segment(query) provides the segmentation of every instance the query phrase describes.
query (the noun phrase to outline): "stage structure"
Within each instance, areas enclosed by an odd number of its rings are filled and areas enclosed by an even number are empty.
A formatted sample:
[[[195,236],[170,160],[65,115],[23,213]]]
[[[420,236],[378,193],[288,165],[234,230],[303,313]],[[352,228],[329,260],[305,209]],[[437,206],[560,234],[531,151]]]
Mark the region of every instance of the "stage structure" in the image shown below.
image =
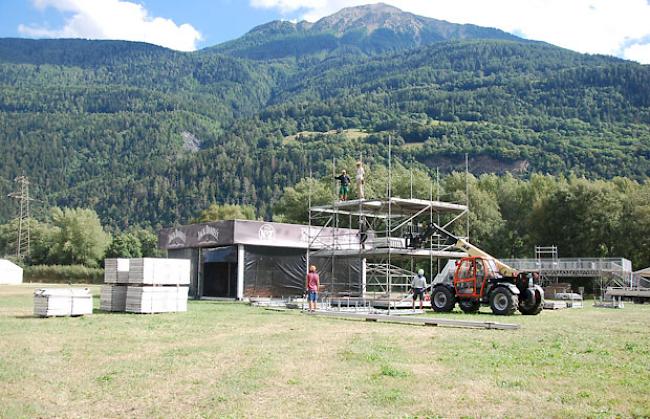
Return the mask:
[[[341,259],[348,260],[347,265],[362,266],[362,289],[360,293],[334,293],[324,289],[321,293],[327,298],[335,299],[346,298],[358,298],[372,301],[375,307],[382,305],[388,309],[411,305],[407,298],[411,280],[417,268],[429,267],[425,271],[429,284],[436,273],[433,262],[442,259],[458,259],[466,255],[445,244],[429,227],[434,222],[441,224],[446,230],[469,213],[467,205],[431,200],[391,197],[386,199],[360,199],[335,202],[329,205],[309,207],[310,242],[307,255],[307,265],[314,258],[330,258],[332,272],[327,272],[335,281],[339,274],[333,270],[342,264],[334,262]],[[333,239],[329,236],[322,240],[327,230],[334,231]],[[341,272],[340,277],[347,278],[347,273]]]

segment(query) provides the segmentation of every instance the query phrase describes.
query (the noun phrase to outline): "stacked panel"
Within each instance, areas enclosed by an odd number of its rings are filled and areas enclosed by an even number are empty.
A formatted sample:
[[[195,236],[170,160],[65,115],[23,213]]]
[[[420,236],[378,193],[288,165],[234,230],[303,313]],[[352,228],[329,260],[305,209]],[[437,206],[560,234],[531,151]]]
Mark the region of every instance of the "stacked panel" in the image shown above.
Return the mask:
[[[100,306],[102,310],[111,311],[123,311],[137,313],[154,313],[187,311],[187,302],[190,279],[190,261],[182,259],[133,258],[135,259],[106,259],[105,264],[105,279],[106,285],[102,287],[101,300]]]
[[[126,308],[127,285],[104,285],[101,287],[100,302],[100,309],[105,311],[124,312]]]
[[[129,285],[126,298],[126,311],[133,313],[153,313],[176,312],[187,312],[188,287],[148,286],[134,287]]]
[[[79,316],[87,314],[92,314],[93,307],[92,296],[87,288],[43,288],[34,290],[34,315],[42,317],[61,316]]]
[[[131,259],[130,260],[128,285],[189,285],[190,281],[190,261],[182,259],[166,259],[145,258]]]
[[[104,282],[107,284],[127,284],[129,276],[129,268],[130,260],[123,258],[119,258],[115,259],[105,259],[105,263]]]

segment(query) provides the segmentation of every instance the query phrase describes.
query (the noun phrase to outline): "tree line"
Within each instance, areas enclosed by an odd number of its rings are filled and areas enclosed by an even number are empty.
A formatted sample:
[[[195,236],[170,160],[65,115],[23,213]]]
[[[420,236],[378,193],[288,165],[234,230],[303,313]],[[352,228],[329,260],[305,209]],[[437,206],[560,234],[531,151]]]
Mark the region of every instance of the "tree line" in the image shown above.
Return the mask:
[[[497,258],[534,257],[534,247],[556,245],[561,257],[623,257],[631,260],[636,269],[650,265],[650,184],[625,178],[615,178],[611,180],[592,180],[575,176],[533,174],[528,180],[506,175],[485,174],[478,176],[458,172],[436,179],[421,168],[396,164],[391,171],[391,194],[396,197],[430,199],[469,204],[469,240]],[[146,257],[159,255],[156,232],[150,228],[132,227],[122,230],[103,225],[94,209],[57,208],[50,210],[45,218],[29,220],[31,233],[31,253],[25,262],[29,264],[63,265],[78,264],[93,267],[99,266],[105,257]],[[308,223],[308,202],[317,205],[332,203],[337,199],[336,184],[332,175],[300,179],[295,185],[286,188],[272,208],[272,220],[281,222]],[[189,222],[206,222],[227,219],[263,219],[251,205],[224,204],[211,203],[202,208],[197,208]],[[387,196],[388,168],[378,164],[366,164],[366,198],[381,198]],[[16,221],[0,225],[0,253],[15,254],[18,225]],[[337,170],[347,168],[350,172],[356,161],[349,157],[338,162]],[[451,227],[457,235],[466,235],[464,219]],[[350,198],[356,198],[354,187]]]
[[[464,204],[469,202],[469,233],[470,241],[494,256],[501,258],[534,257],[534,247],[557,245],[560,257],[623,257],[631,260],[636,269],[650,266],[650,197],[650,182],[641,183],[625,178],[615,178],[611,180],[591,180],[575,176],[558,176],[535,174],[528,179],[520,179],[508,174],[501,176],[493,174],[475,175],[456,172],[442,178],[438,182],[422,169],[398,165],[392,169],[392,196],[406,198],[435,199]],[[331,204],[336,198],[336,190],[332,177],[302,179],[295,186],[287,188],[274,207],[274,218],[279,221],[307,223],[307,209],[309,200],[315,205]],[[385,166],[371,166],[367,171],[366,198],[386,198],[388,174]],[[467,233],[464,219],[451,227],[456,234],[463,236]],[[341,167],[352,169],[353,161],[341,162]],[[469,201],[465,189],[469,190]]]

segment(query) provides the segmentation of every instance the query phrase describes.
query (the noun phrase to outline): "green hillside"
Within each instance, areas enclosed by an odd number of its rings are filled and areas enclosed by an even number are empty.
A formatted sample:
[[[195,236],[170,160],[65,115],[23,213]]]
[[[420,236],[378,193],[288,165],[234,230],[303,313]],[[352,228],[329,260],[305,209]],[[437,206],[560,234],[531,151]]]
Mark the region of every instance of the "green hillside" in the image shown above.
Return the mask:
[[[212,202],[236,202],[254,204],[260,216],[270,217],[272,205],[285,188],[296,183],[311,169],[321,177],[331,172],[331,161],[362,156],[370,163],[386,162],[388,135],[392,136],[395,159],[434,172],[438,167],[446,172],[463,167],[464,153],[469,153],[473,173],[510,171],[524,178],[535,172],[605,178],[624,176],[645,181],[650,173],[650,67],[609,57],[579,54],[549,45],[518,40],[484,28],[449,28],[446,39],[428,38],[407,29],[399,33],[409,42],[388,42],[387,47],[366,49],[369,34],[354,38],[358,26],[339,26],[335,18],[320,29],[273,24],[263,28],[264,38],[277,41],[276,49],[293,53],[247,58],[243,48],[260,48],[258,30],[236,41],[189,54],[141,43],[106,41],[0,39],[0,152],[4,157],[0,177],[8,181],[23,173],[32,179],[34,194],[46,204],[35,206],[37,212],[52,205],[93,207],[105,222],[120,228],[135,224],[167,225],[187,221]],[[337,38],[336,47],[297,53],[289,38],[314,46],[314,32]],[[0,200],[0,223],[13,216],[16,203]],[[3,180],[0,191],[4,197],[15,186]],[[398,23],[415,17],[397,15]],[[357,20],[372,19],[362,13]],[[396,26],[383,29],[399,32]]]

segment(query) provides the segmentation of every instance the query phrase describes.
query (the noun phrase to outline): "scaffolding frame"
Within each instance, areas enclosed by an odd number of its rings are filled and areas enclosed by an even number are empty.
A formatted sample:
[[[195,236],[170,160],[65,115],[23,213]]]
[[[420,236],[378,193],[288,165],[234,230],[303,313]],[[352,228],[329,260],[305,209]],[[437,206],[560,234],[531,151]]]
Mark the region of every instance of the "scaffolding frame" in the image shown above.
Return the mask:
[[[309,239],[307,262],[308,266],[310,257],[327,257],[332,258],[331,268],[336,267],[335,258],[345,258],[351,260],[358,260],[361,265],[361,294],[356,297],[366,300],[384,300],[389,311],[403,303],[408,293],[416,261],[429,260],[429,279],[434,277],[433,260],[461,258],[467,254],[458,251],[435,236],[430,237],[424,247],[414,248],[410,247],[409,239],[421,232],[421,224],[440,219],[440,215],[448,215],[449,221],[443,225],[447,228],[467,214],[467,206],[448,202],[410,198],[389,197],[385,199],[360,199],[335,202],[329,205],[309,206],[309,231],[314,233]],[[321,240],[324,229],[330,226],[333,228],[333,237],[329,240]],[[397,264],[410,262],[410,270]],[[332,277],[336,282],[337,273],[332,271]]]

